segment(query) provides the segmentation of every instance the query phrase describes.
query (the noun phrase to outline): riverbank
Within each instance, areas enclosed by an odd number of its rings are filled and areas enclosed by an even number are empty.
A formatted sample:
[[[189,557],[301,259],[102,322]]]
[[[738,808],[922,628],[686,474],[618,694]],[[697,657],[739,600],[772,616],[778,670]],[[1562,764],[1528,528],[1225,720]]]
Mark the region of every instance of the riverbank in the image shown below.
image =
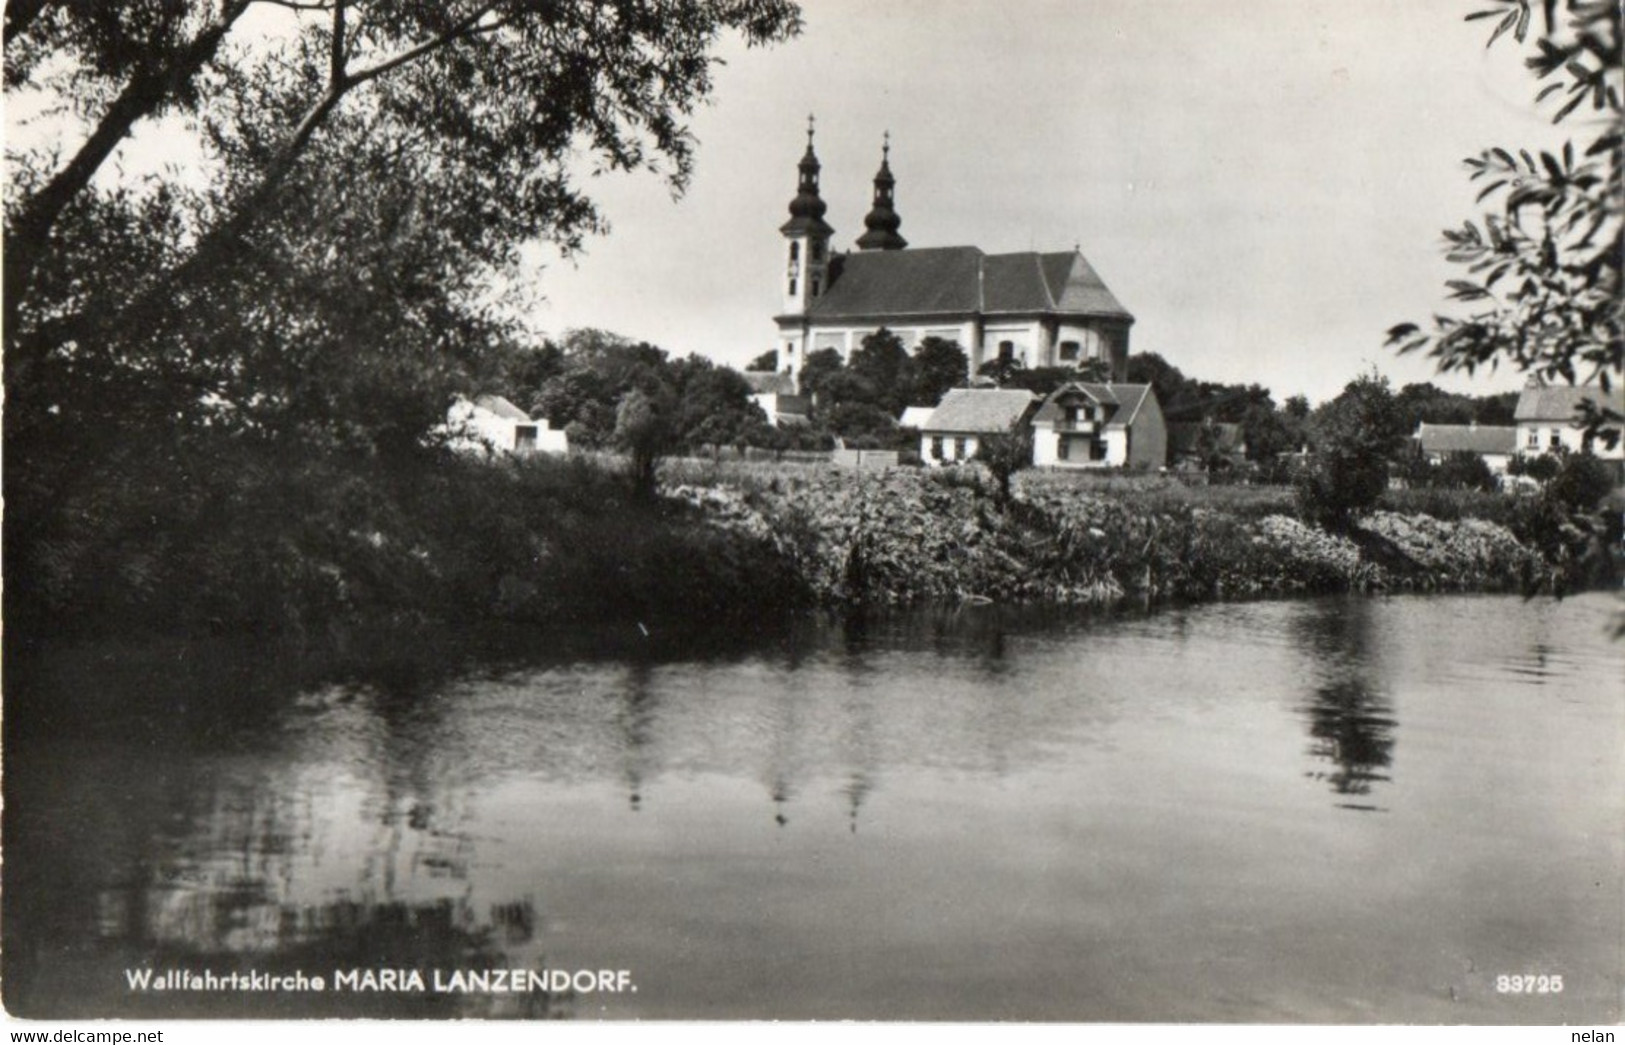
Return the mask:
[[[116,542],[86,538],[20,547],[8,561],[6,595],[12,650],[45,636],[253,635],[322,647],[374,630],[389,634],[506,624],[559,637],[589,629],[639,634],[756,629],[804,609],[970,602],[1107,606],[1348,592],[1550,590],[1566,568],[1551,533],[1561,520],[1529,510],[1534,499],[1429,497],[1430,515],[1395,497],[1346,534],[1329,534],[1294,518],[1291,490],[1277,487],[1193,487],[1155,476],[1019,473],[1009,499],[977,468],[867,472],[829,467],[665,462],[658,494],[639,498],[614,457],[538,457],[494,462],[445,457],[390,468],[348,461],[301,469],[211,468],[186,497],[151,502],[166,513],[122,528]]]
[[[976,471],[896,470],[878,474],[831,470],[771,474],[734,471],[691,476],[670,486],[669,494],[699,509],[710,525],[749,539],[774,541],[815,603],[904,605],[939,600],[1108,605],[1123,601],[1181,602],[1347,592],[1534,590],[1552,584],[1553,566],[1505,525],[1479,518],[1440,519],[1420,514],[1376,511],[1347,534],[1330,534],[1284,513],[1283,492],[1240,487],[1195,491],[1155,477],[1100,483],[1052,473],[1022,473],[1007,504]]]

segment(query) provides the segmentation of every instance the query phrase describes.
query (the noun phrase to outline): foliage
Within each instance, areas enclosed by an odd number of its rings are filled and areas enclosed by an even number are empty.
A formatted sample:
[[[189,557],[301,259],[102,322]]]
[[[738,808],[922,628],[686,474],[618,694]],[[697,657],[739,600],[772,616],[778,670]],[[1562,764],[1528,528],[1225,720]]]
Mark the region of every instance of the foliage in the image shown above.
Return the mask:
[[[1526,476],[1543,483],[1556,476],[1561,466],[1561,460],[1557,455],[1536,453],[1532,455],[1516,454],[1508,461],[1507,474],[1514,476]]]
[[[616,411],[615,443],[628,455],[633,491],[644,499],[652,499],[655,491],[656,469],[659,459],[671,451],[676,441],[675,399],[667,389],[657,385],[648,388],[634,387],[622,397]]]
[[[1313,465],[1298,483],[1300,511],[1305,518],[1333,530],[1347,529],[1354,514],[1373,506],[1387,486],[1389,461],[1399,452],[1406,435],[1401,414],[1386,379],[1372,372],[1349,383],[1337,398],[1317,409],[1309,420],[1315,456]]]
[[[912,358],[914,381],[909,405],[936,406],[950,389],[964,386],[969,376],[969,357],[958,343],[932,336],[924,338],[916,348]]]
[[[979,441],[975,459],[986,466],[994,481],[997,502],[1002,509],[1010,503],[1012,479],[1018,471],[1031,467],[1034,452],[1032,431],[1025,417],[1014,422],[1008,431],[983,435]]]
[[[573,177],[584,155],[606,170],[661,169],[679,189],[690,174],[694,146],[682,123],[711,90],[712,47],[726,30],[762,44],[795,32],[800,12],[787,0],[626,0],[612,4],[499,0],[464,5],[416,0],[141,0],[128,4],[27,2],[7,5],[4,56],[8,102],[30,97],[42,112],[82,123],[85,137],[64,154],[57,141],[8,151],[4,264],[8,596],[46,576],[100,577],[121,591],[88,557],[146,576],[170,555],[136,546],[180,540],[199,519],[212,519],[193,547],[214,549],[222,577],[273,559],[321,589],[327,566],[306,560],[298,515],[266,529],[262,511],[223,485],[210,513],[189,511],[209,485],[192,468],[239,459],[273,491],[278,482],[328,484],[357,534],[379,529],[399,503],[379,477],[420,466],[453,395],[498,387],[515,366],[538,393],[568,368],[549,352],[522,353],[515,315],[489,299],[490,277],[516,262],[520,243],[543,238],[571,251],[604,223]],[[154,131],[161,117],[168,135],[194,129],[207,162],[136,180],[111,163],[121,142]],[[570,428],[602,434],[614,425],[598,389],[572,386],[584,403]],[[154,513],[130,476],[177,499],[172,509]],[[94,601],[97,587],[64,587]]]
[[[1598,117],[1578,145],[1572,139],[1554,153],[1494,147],[1466,161],[1481,188],[1478,201],[1497,200],[1496,209],[1445,234],[1447,259],[1467,269],[1463,277],[1449,281],[1450,298],[1471,308],[1464,316],[1435,316],[1429,327],[1407,322],[1390,329],[1387,341],[1403,352],[1427,351],[1442,370],[1473,371],[1502,362],[1547,378],[1576,382],[1595,380],[1607,388],[1625,369],[1625,341],[1620,308],[1625,247],[1625,154],[1621,147],[1621,26],[1617,4],[1600,0],[1561,0],[1563,24],[1559,24],[1559,0],[1542,0],[1543,31],[1533,36],[1535,51],[1525,62],[1539,81],[1546,81],[1535,101],[1566,94],[1553,119],[1560,123],[1585,107]],[[1532,0],[1495,0],[1496,6],[1467,15],[1468,20],[1495,19],[1490,44],[1509,32],[1521,43],[1531,39]],[[1621,420],[1613,411],[1592,406],[1584,419],[1592,432]]]
[[[778,371],[778,352],[775,348],[765,352],[752,359],[746,366],[746,371],[771,373]]]
[[[1586,453],[1564,454],[1556,473],[1546,485],[1544,496],[1571,512],[1580,513],[1591,513],[1615,486],[1615,479],[1607,464],[1592,454]]]

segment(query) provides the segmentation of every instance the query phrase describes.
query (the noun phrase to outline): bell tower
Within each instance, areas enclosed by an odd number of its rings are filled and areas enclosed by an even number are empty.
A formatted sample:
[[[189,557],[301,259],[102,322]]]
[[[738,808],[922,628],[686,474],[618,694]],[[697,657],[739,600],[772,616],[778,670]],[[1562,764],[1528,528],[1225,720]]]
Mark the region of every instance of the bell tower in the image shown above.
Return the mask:
[[[797,194],[789,205],[790,219],[779,228],[786,241],[782,281],[784,313],[787,317],[804,315],[810,306],[826,290],[829,259],[829,243],[834,231],[823,219],[828,205],[821,199],[819,188],[820,165],[814,150],[814,118],[808,117],[807,148],[798,166],[799,178]]]
[[[897,250],[906,248],[907,242],[899,233],[901,219],[894,207],[895,180],[889,167],[889,131],[883,136],[883,152],[882,163],[874,179],[874,192],[872,209],[864,219],[866,231],[855,241],[860,250]]]

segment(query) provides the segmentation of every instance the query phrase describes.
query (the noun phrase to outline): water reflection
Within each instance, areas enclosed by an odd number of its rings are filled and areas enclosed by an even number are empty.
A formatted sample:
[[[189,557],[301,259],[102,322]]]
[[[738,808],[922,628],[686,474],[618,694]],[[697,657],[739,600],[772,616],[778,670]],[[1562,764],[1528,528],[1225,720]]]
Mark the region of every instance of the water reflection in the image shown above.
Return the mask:
[[[1397,724],[1392,703],[1381,680],[1382,651],[1374,636],[1373,611],[1377,604],[1367,599],[1336,599],[1310,603],[1296,619],[1294,634],[1306,656],[1306,671],[1313,683],[1306,703],[1298,709],[1306,718],[1311,741],[1308,754],[1331,767],[1307,772],[1309,778],[1326,781],[1336,794],[1346,799],[1338,807],[1363,812],[1386,811],[1368,799],[1375,784],[1389,783]]]
[[[1503,865],[1451,867],[1459,836],[1425,860],[1405,859],[1436,832],[1413,821],[1419,776],[1472,795],[1507,727],[1491,713],[1464,722],[1453,695],[1429,699],[1414,602],[1333,601],[1206,608],[1129,621],[1031,620],[995,613],[922,613],[823,627],[740,656],[523,662],[452,676],[393,667],[379,678],[266,693],[242,720],[154,720],[89,744],[67,732],[8,741],[4,910],[6,999],[15,1011],[44,1015],[540,1015],[1176,1019],[1362,1018],[1356,1009],[1309,1007],[1305,997],[1346,998],[1347,962],[1327,970],[1297,935],[1308,928],[1348,939],[1361,967],[1383,968],[1371,955],[1428,952],[1390,924],[1370,937],[1361,911],[1492,877]],[[635,968],[647,986],[637,997],[333,995],[320,999],[136,996],[121,987],[123,968],[168,963],[243,969],[577,967],[606,961]],[[1585,794],[1617,794],[1618,764],[1575,754],[1598,730],[1550,716],[1551,748],[1612,778],[1580,781]],[[1572,674],[1589,664],[1553,634],[1546,687],[1574,699]],[[1395,784],[1396,692],[1406,693],[1408,787]],[[1382,880],[1379,868],[1436,867],[1441,880]],[[126,681],[105,663],[98,695],[115,704]],[[1323,784],[1340,807],[1393,814],[1354,819],[1328,807]],[[1526,807],[1540,831],[1556,799]],[[42,687],[36,701],[71,703],[73,693]],[[1447,1019],[1462,1013],[1422,1007],[1408,1015]],[[206,708],[207,692],[174,697]]]

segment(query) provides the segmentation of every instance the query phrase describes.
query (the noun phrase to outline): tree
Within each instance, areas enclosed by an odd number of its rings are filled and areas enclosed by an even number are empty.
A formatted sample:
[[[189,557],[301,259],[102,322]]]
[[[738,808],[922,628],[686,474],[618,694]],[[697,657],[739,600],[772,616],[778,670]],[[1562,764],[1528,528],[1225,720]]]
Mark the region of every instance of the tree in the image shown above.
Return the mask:
[[[885,327],[863,337],[860,347],[853,351],[847,367],[851,373],[867,381],[874,391],[872,402],[896,417],[908,403],[914,383],[912,362],[900,338]]]
[[[816,396],[820,394],[826,379],[832,374],[845,372],[845,365],[840,352],[833,348],[825,348],[809,352],[804,358],[803,365],[799,375],[799,386],[804,393]]]
[[[1504,362],[1519,370],[1573,383],[1594,380],[1608,388],[1625,367],[1625,335],[1620,307],[1625,244],[1625,161],[1621,133],[1621,26],[1617,4],[1590,0],[1540,0],[1544,31],[1534,36],[1535,53],[1525,62],[1542,82],[1536,102],[1566,94],[1553,119],[1561,123],[1585,106],[1600,117],[1588,130],[1589,137],[1535,157],[1528,150],[1494,147],[1466,161],[1481,189],[1478,200],[1496,200],[1495,210],[1444,233],[1447,259],[1466,268],[1463,277],[1449,281],[1450,298],[1471,308],[1465,315],[1435,317],[1429,326],[1403,322],[1388,331],[1388,342],[1402,352],[1426,351],[1443,371],[1467,371]],[[1509,31],[1521,44],[1530,38],[1533,0],[1494,0],[1494,7],[1467,15],[1468,20],[1496,19],[1490,45]],[[1592,406],[1584,415],[1586,426],[1606,439],[1615,439],[1604,426],[1621,422],[1617,412]]]
[[[979,441],[975,458],[986,466],[994,481],[997,503],[1001,508],[1007,506],[1011,500],[1013,479],[1016,472],[1031,466],[1033,458],[1033,437],[1024,415],[1012,424],[1008,431],[984,435]]]
[[[635,494],[646,499],[652,498],[656,488],[656,472],[659,459],[671,450],[675,440],[674,401],[668,389],[661,385],[654,385],[648,388],[632,388],[622,399],[616,411],[615,442],[629,457],[632,486]]]
[[[913,364],[914,383],[909,405],[936,406],[949,389],[965,385],[969,375],[969,358],[957,342],[931,336],[923,339],[914,351]]]
[[[377,485],[384,464],[424,452],[454,393],[493,387],[521,340],[514,314],[486,300],[492,275],[515,263],[521,242],[545,238],[570,251],[605,226],[573,176],[584,154],[608,170],[659,169],[680,189],[692,168],[693,144],[682,123],[710,91],[711,50],[721,32],[737,30],[753,43],[781,39],[797,29],[798,11],[789,0],[565,0],[139,0],[116,4],[21,1],[6,6],[5,79],[8,102],[33,94],[43,110],[73,113],[88,125],[82,142],[9,143],[4,263],[7,570],[32,581],[54,572],[119,581],[119,554],[94,551],[136,525],[175,548],[226,533],[244,554],[296,545],[319,526],[287,515],[276,532],[244,520],[291,475],[371,492],[333,533],[376,532],[399,501]],[[192,126],[209,163],[177,175],[125,178],[113,161],[120,142],[145,135],[163,117],[165,133]],[[191,506],[154,521],[149,502]],[[274,31],[248,35],[255,20]]]
[[[746,370],[753,372],[776,372],[778,368],[778,353],[776,349],[767,351],[752,359],[747,365]]]
[[[1300,508],[1306,517],[1334,531],[1348,528],[1355,513],[1372,507],[1387,486],[1389,461],[1401,450],[1406,438],[1403,418],[1386,379],[1371,372],[1349,383],[1337,398],[1317,409],[1311,418],[1310,431],[1315,457],[1312,467],[1301,477],[1298,492]]]

